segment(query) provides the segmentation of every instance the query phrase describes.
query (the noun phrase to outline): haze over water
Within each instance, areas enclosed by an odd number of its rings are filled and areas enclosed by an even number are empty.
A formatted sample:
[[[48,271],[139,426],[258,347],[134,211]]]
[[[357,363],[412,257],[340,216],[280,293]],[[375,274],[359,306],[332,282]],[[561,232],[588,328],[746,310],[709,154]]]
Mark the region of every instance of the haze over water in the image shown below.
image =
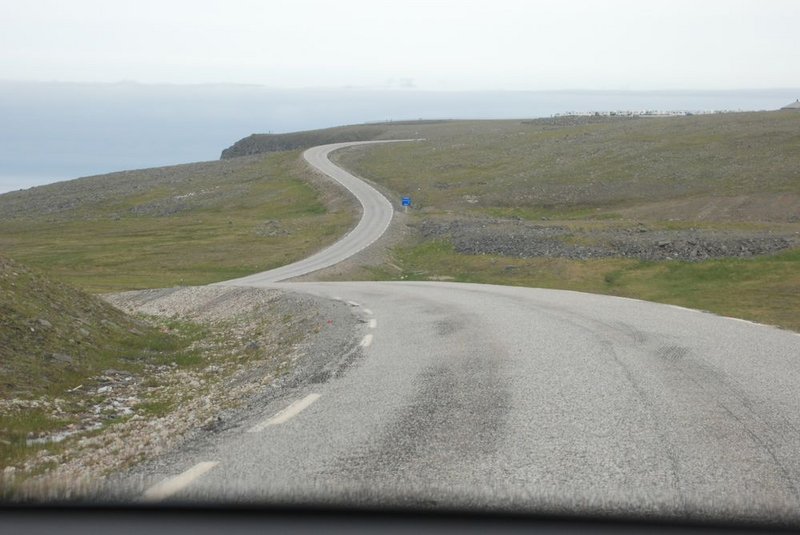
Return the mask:
[[[218,159],[222,150],[251,133],[278,133],[368,122],[417,119],[495,119],[548,117],[558,113],[625,110],[698,111],[721,110],[775,110],[800,97],[800,89],[722,91],[564,91],[482,91],[462,92],[349,88],[331,89],[279,90],[247,85],[202,85],[80,84],[29,82],[0,82],[0,193],[67,179],[122,170]]]

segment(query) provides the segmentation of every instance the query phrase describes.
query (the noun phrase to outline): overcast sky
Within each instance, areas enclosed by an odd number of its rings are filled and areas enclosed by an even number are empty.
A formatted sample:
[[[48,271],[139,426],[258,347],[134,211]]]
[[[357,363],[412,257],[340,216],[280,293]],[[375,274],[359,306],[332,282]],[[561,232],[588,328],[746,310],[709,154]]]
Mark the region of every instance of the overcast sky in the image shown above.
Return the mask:
[[[66,1],[0,0],[0,79],[17,80],[166,83],[244,83],[283,88],[322,87],[416,88],[429,90],[680,89],[800,88],[800,0],[695,0],[537,1],[527,0],[455,1],[347,0],[331,1],[207,0]]]

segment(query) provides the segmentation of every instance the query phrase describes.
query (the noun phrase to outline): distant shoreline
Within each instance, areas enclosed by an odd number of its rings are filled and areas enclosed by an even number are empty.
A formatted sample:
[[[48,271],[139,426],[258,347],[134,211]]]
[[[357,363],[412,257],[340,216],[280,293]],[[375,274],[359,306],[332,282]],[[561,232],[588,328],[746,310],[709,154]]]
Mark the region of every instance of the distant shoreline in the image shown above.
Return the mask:
[[[284,133],[367,123],[388,123],[435,118],[487,120],[528,119],[585,114],[662,110],[669,115],[644,115],[656,118],[692,110],[731,110],[752,111],[777,109],[798,98],[799,88],[759,90],[697,91],[449,91],[342,89],[281,90],[255,86],[165,86],[141,84],[75,84],[51,82],[13,82],[0,80],[0,117],[4,117],[0,135],[0,192],[24,189],[41,184],[104,173],[218,159],[222,149],[253,133]]]

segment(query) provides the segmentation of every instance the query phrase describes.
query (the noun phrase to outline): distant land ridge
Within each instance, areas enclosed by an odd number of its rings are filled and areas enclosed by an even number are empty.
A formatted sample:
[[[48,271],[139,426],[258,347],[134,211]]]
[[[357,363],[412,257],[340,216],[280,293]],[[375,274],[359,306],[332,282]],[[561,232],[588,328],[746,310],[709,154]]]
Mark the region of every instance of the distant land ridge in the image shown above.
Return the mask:
[[[222,151],[221,159],[225,159],[272,152],[303,149],[325,144],[358,141],[368,141],[390,137],[389,132],[389,127],[427,125],[444,123],[450,121],[442,119],[386,121],[313,130],[276,134],[253,134],[237,141],[231,146]]]
[[[221,154],[221,159],[226,159],[243,156],[272,152],[309,148],[313,146],[339,142],[364,141],[378,139],[386,130],[383,126],[377,125],[357,125],[281,134],[253,134],[236,142],[230,147],[223,150]]]

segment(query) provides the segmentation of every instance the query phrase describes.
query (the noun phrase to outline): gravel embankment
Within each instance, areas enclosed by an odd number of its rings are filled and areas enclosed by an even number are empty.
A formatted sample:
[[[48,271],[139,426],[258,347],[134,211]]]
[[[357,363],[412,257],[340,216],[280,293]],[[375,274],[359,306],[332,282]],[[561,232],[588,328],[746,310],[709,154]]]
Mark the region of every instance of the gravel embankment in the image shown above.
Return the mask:
[[[448,221],[424,221],[418,224],[418,230],[425,239],[446,239],[452,242],[457,252],[472,255],[489,254],[521,258],[552,257],[579,260],[594,258],[619,257],[652,261],[659,260],[674,260],[697,261],[715,258],[741,258],[773,253],[789,248],[800,246],[800,236],[793,234],[780,235],[776,233],[697,229],[671,230],[651,229],[643,224],[635,224],[628,228],[613,228],[598,230],[577,230],[555,224],[538,224],[526,221],[494,219],[456,219]]]
[[[45,451],[25,469],[34,472],[49,465],[54,467],[41,476],[27,479],[13,499],[34,500],[67,499],[93,492],[107,475],[155,457],[192,438],[212,433],[281,393],[281,389],[309,382],[323,382],[345,371],[358,356],[359,322],[347,304],[304,295],[267,289],[204,286],[137,291],[108,295],[104,299],[126,312],[144,315],[157,324],[172,318],[196,323],[207,329],[207,334],[195,346],[202,358],[201,366],[160,365],[148,366],[140,376],[107,369],[84,395],[92,406],[71,426],[69,448]],[[173,406],[164,413],[154,414],[143,409],[143,405],[162,402]],[[42,437],[43,441],[59,442],[67,437]]]

